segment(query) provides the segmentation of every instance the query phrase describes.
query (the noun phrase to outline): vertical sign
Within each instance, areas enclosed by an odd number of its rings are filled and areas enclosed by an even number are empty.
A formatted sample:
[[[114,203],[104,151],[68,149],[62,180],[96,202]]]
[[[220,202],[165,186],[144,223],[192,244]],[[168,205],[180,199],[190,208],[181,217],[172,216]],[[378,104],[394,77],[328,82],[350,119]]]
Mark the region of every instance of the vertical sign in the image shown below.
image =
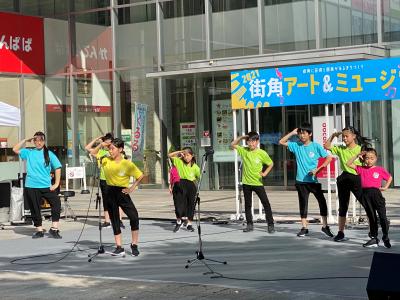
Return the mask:
[[[131,141],[132,131],[131,129],[122,129],[121,132],[121,138],[124,142],[125,146],[124,150],[126,155],[127,155],[129,160],[133,159],[132,158],[132,145]]]
[[[148,105],[135,102],[135,110],[133,118],[132,135],[131,144],[132,142],[132,160],[137,161],[142,161],[144,157],[144,147],[145,139],[144,141],[147,113]]]
[[[187,122],[189,123],[180,123],[180,145],[181,149],[185,147],[192,147],[196,146],[196,123],[192,122]]]

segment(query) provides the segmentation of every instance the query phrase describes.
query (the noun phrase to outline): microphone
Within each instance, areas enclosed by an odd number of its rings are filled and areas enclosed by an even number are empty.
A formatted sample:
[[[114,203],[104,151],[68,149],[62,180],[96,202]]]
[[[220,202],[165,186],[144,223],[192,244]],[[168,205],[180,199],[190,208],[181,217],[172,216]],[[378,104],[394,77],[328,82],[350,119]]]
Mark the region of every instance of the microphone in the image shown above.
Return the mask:
[[[205,149],[205,154],[206,156],[214,154],[214,149],[212,147],[208,147],[206,148]]]

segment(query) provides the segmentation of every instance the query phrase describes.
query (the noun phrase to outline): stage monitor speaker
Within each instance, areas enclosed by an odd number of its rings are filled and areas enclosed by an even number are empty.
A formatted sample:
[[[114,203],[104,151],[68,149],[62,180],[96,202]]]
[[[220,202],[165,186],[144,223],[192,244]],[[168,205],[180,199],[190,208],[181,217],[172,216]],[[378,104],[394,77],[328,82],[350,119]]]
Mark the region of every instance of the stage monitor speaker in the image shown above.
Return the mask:
[[[368,298],[371,300],[383,300],[388,299],[392,300],[396,299],[400,299],[400,254],[378,252],[374,252],[368,280],[367,287]]]

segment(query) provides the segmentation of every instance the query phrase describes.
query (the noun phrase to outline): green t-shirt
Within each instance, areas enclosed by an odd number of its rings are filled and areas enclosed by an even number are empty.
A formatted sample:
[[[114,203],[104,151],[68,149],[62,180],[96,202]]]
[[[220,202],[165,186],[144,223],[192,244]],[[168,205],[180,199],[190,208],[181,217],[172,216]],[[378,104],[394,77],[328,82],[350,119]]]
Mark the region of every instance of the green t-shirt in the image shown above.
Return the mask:
[[[108,150],[104,149],[100,149],[97,154],[96,157],[99,168],[100,166],[100,161],[101,157],[108,156],[106,155],[110,152]],[[104,172],[103,167],[101,167],[100,172],[100,179],[102,180],[106,180],[106,178]]]
[[[360,145],[356,145],[355,147],[351,149],[347,147],[342,145],[337,145],[339,146],[333,146],[330,150],[333,154],[338,156],[340,163],[341,170],[355,175],[357,174],[355,170],[347,166],[347,164],[348,160],[361,152],[361,147]],[[357,159],[354,163],[357,165],[361,165],[360,161]]]
[[[260,174],[262,171],[264,165],[270,166],[273,162],[267,152],[261,149],[250,150],[248,147],[237,146],[237,150],[238,154],[242,159],[243,164],[242,171],[242,183],[247,185],[258,186],[263,186],[262,177]]]
[[[188,180],[193,181],[200,178],[200,170],[199,166],[195,163],[193,165],[184,163],[182,159],[177,157],[173,157],[172,160],[173,163],[176,167],[178,171],[180,178]]]

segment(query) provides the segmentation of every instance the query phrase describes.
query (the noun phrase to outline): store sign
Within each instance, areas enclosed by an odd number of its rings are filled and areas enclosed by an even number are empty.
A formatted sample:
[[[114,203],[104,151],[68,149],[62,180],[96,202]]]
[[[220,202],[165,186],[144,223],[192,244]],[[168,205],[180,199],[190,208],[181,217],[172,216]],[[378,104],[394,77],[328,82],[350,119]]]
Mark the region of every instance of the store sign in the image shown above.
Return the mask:
[[[130,129],[121,129],[121,138],[124,142],[125,146],[124,149],[125,153],[128,157],[128,159],[132,160],[132,146],[131,142],[132,130]]]
[[[231,162],[235,160],[235,152],[229,147],[233,139],[233,118],[231,105],[229,98],[228,100],[216,100],[211,102],[212,108],[212,121],[213,135],[212,133],[214,151],[213,160],[216,162]]]
[[[181,149],[185,147],[192,147],[196,146],[196,123],[192,122],[188,123],[180,123],[180,145]]]
[[[0,72],[7,72],[27,74],[44,74],[44,42],[43,19],[35,17],[16,15],[17,14],[0,13]]]
[[[390,100],[397,99],[397,88],[400,83],[400,58],[390,58],[386,59],[364,60],[324,64],[320,64],[291,67],[248,70],[231,72],[231,100],[233,109],[250,109],[258,107],[269,107],[303,105],[340,103],[349,102],[357,102],[375,100]]]
[[[132,140],[131,138],[132,152],[132,160],[137,161],[142,161],[144,157],[145,130],[147,118],[147,113],[148,105],[135,102],[135,111],[133,117]]]

